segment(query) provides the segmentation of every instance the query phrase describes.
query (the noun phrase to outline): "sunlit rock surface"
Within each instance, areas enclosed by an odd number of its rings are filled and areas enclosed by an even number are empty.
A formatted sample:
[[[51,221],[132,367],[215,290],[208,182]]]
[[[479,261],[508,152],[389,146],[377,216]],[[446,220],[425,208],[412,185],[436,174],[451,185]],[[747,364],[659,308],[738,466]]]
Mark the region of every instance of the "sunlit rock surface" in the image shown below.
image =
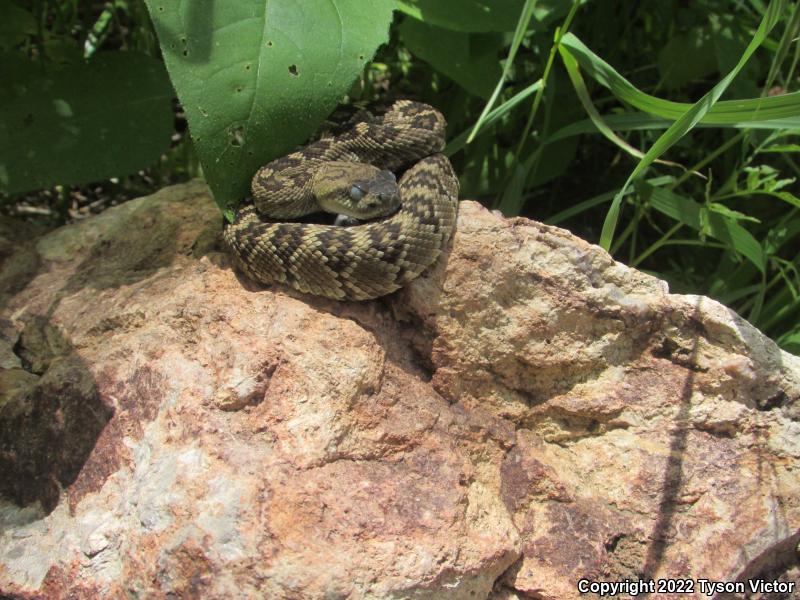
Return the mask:
[[[236,275],[218,245],[221,219],[203,184],[197,182],[165,190],[39,237],[9,225],[0,228],[0,593],[15,598],[491,598],[495,600],[577,598],[578,582],[676,578],[727,581],[757,577],[796,581],[800,512],[800,364],[735,314],[708,298],[670,295],[662,282],[612,261],[605,252],[555,227],[494,215],[474,202],[462,202],[455,240],[433,271],[394,296],[358,305],[306,297],[279,286],[265,289]],[[703,597],[698,587],[680,598]]]

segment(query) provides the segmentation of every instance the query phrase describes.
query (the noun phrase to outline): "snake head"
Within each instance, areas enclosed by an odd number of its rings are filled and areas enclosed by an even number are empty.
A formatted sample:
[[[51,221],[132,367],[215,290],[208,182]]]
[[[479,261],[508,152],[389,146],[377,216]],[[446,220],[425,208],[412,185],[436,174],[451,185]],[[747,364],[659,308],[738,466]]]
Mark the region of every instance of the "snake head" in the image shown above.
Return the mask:
[[[400,205],[400,195],[395,175],[389,171],[380,169],[371,165],[356,162],[330,161],[318,168],[312,179],[312,190],[321,208],[327,212],[347,215],[362,220],[385,216],[395,211]]]

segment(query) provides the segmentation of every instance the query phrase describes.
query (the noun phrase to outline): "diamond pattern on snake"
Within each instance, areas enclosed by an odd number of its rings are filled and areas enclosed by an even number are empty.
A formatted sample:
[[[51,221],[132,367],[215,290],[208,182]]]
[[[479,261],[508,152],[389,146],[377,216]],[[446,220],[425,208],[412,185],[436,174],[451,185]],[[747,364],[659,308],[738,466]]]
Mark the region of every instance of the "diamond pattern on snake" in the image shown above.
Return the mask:
[[[238,209],[234,222],[226,226],[223,237],[240,270],[251,278],[264,284],[284,283],[300,291],[339,300],[366,300],[388,294],[408,284],[436,261],[454,229],[458,202],[458,182],[448,159],[441,152],[445,144],[445,119],[436,109],[421,103],[400,99],[386,110],[375,114],[362,111],[356,120],[334,135],[320,139],[291,154],[272,161],[257,171],[251,183],[252,200]],[[357,224],[347,226],[288,221],[321,211],[341,215],[337,222]]]

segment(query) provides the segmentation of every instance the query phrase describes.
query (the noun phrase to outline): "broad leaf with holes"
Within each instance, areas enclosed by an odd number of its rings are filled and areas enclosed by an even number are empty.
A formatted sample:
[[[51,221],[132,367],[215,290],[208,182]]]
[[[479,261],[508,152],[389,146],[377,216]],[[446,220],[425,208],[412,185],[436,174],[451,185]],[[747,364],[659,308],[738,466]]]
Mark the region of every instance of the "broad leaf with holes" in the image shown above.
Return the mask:
[[[305,140],[338,103],[381,43],[386,41],[395,1],[377,0],[366,4],[360,0],[239,0],[235,2],[208,0],[145,0],[154,22],[169,72],[186,114],[190,130],[205,174],[220,208],[230,217],[230,209],[248,194],[250,178],[261,165],[283,154]]]

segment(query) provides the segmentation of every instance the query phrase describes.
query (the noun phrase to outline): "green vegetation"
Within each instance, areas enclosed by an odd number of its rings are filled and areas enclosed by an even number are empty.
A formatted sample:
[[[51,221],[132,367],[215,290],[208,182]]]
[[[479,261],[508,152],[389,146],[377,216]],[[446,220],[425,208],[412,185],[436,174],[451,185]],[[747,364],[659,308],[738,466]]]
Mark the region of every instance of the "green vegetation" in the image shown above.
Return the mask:
[[[0,26],[0,190],[8,203],[41,188],[87,184],[113,177],[125,188],[127,176],[147,168],[155,185],[196,175],[197,156],[221,210],[227,213],[247,192],[250,177],[258,166],[304,142],[340,102],[412,97],[439,107],[448,119],[450,139],[447,150],[461,179],[463,198],[476,198],[508,215],[520,214],[562,226],[608,249],[617,259],[668,280],[673,291],[708,294],[727,304],[793,352],[800,352],[800,203],[797,190],[800,113],[797,66],[800,59],[800,3],[787,0],[712,0],[651,2],[579,0],[403,0],[215,1],[117,0],[101,4],[70,0],[0,1],[4,21]],[[174,132],[184,113],[194,140]]]

